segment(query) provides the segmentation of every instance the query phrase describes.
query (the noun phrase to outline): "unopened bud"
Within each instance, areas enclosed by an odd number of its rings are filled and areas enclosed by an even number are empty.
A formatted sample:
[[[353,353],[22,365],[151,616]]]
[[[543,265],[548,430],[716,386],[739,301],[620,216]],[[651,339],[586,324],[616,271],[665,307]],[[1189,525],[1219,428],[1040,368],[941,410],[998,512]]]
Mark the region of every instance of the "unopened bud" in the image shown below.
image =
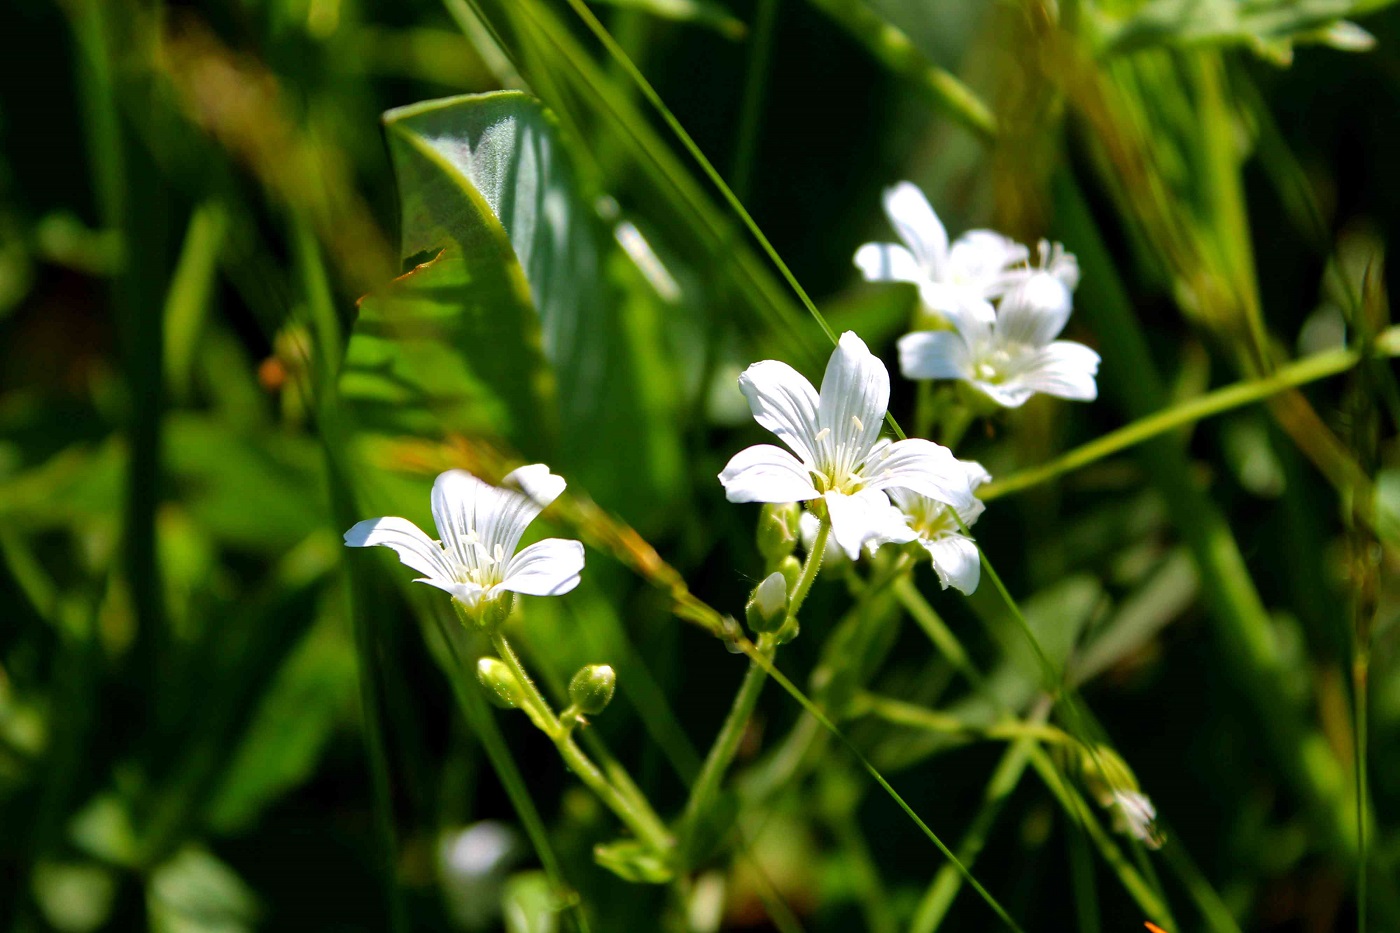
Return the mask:
[[[777,569],[785,578],[788,592],[792,592],[801,576],[802,564],[795,556],[790,555],[780,562]]]
[[[477,677],[493,703],[502,708],[520,708],[524,703],[524,691],[517,677],[505,663],[496,658],[482,657],[477,662]]]
[[[788,581],[782,572],[776,571],[767,576],[754,590],[746,606],[746,615],[750,628],[757,633],[773,632],[778,630],[786,619],[788,607]]]
[[[569,695],[571,702],[580,712],[590,715],[600,713],[610,702],[614,694],[616,682],[616,674],[611,666],[602,664],[584,666],[573,677],[569,686]]]
[[[797,543],[801,508],[798,503],[767,504],[763,506],[757,527],[756,538],[758,549],[768,565],[772,566],[793,553]]]

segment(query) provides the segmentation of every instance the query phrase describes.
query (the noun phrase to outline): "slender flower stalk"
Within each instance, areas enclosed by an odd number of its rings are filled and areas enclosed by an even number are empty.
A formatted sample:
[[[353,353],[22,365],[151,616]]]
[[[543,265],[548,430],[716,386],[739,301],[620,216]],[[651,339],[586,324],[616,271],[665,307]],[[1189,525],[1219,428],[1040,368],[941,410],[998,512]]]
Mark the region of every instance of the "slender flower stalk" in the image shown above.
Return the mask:
[[[700,823],[708,813],[755,709],[767,676],[767,668],[776,653],[777,641],[773,633],[759,635],[757,649],[765,663],[752,660],[719,733],[707,756],[701,771],[693,787],[680,823],[682,840],[692,841]],[[823,522],[807,555],[797,582],[789,599],[787,620],[783,628],[790,629],[796,624],[797,615],[818,574],[830,534],[830,523]]]
[[[667,853],[673,845],[673,840],[664,823],[645,801],[619,791],[599,768],[578,745],[573,736],[573,726],[562,723],[525,669],[503,633],[496,629],[491,636],[492,646],[520,683],[531,719],[541,724],[541,729],[554,743],[566,765],[599,797],[638,838],[659,853]]]
[[[758,422],[779,437],[791,452],[772,445],[755,445],[737,453],[719,476],[730,502],[810,502],[830,522],[832,538],[852,560],[866,544],[913,540],[915,534],[888,498],[888,489],[904,488],[959,508],[970,508],[974,500],[965,473],[947,448],[920,438],[892,442],[879,436],[890,396],[889,375],[884,365],[853,332],[844,333],[831,357],[819,392],[789,365],[770,360],[753,364],[740,376],[740,386]]]

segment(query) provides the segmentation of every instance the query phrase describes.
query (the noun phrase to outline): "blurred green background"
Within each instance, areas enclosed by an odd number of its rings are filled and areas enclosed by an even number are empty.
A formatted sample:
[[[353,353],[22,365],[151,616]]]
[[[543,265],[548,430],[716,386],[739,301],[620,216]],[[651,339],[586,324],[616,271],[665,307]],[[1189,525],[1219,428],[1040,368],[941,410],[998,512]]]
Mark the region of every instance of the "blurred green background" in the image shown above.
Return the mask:
[[[891,239],[879,193],[902,177],[921,185],[953,233],[980,226],[1063,241],[1084,269],[1069,334],[1103,354],[1100,401],[1078,406],[1043,398],[976,428],[958,450],[1004,479],[1153,412],[1344,344],[1366,350],[1389,323],[1384,248],[1400,225],[1400,12],[1373,0],[1006,0],[617,0],[585,6],[560,0],[204,0],[16,0],[0,13],[0,927],[19,931],[465,930],[648,929],[999,929],[997,918],[968,890],[932,916],[929,886],[944,859],[834,741],[772,788],[763,785],[802,709],[770,684],[726,798],[747,841],[718,848],[683,885],[632,886],[593,863],[591,849],[618,831],[523,717],[486,708],[470,672],[475,646],[388,555],[345,552],[338,535],[358,518],[398,513],[425,525],[432,475],[454,465],[494,477],[522,459],[546,459],[575,494],[544,523],[590,545],[584,586],[564,600],[526,602],[517,635],[547,686],[589,661],[617,667],[620,699],[592,727],[666,815],[675,815],[743,673],[743,660],[677,614],[670,565],[706,603],[736,615],[762,567],[751,539],[756,507],[726,505],[715,475],[735,449],[761,440],[733,380],[751,360],[778,357],[817,377],[830,344],[779,269],[580,11],[592,10],[704,153],[835,330],[854,329],[888,361],[915,308],[912,289],[861,284],[849,259],[863,241]],[[983,805],[1002,745],[928,734],[828,705],[844,731],[944,840],[986,839],[972,872],[1028,930],[1137,930],[1148,917],[1180,930],[1323,931],[1365,927],[1400,929],[1400,704],[1394,575],[1400,538],[1400,394],[1388,359],[1361,359],[1333,377],[1159,436],[1149,444],[995,497],[975,531],[1045,649],[1159,809],[1168,845],[1152,854],[1116,838],[1116,862],[1044,775],[1027,771]],[[897,604],[861,675],[873,688],[984,726],[1001,706],[1044,715],[1042,670],[992,586],[965,600],[941,593],[926,566],[917,581],[989,681],[968,681]],[[822,700],[848,590],[838,574],[819,583],[779,667]],[[478,143],[488,207],[420,158],[422,140]],[[528,90],[549,112],[514,96],[380,119],[391,107],[503,88]],[[1369,758],[1364,840],[1357,835],[1357,747]],[[907,424],[917,390],[896,376],[892,412]],[[446,249],[430,279],[389,280]],[[562,914],[543,867],[579,896]]]

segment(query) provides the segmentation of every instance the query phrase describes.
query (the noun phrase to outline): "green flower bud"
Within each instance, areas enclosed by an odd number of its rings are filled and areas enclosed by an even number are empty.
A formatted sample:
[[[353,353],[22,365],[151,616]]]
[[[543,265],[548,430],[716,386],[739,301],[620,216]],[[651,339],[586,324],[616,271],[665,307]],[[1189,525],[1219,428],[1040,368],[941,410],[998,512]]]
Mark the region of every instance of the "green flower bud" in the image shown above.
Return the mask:
[[[524,705],[524,690],[516,676],[504,662],[492,657],[481,657],[477,664],[477,677],[493,703],[502,708],[518,708]]]
[[[569,686],[569,695],[571,702],[580,712],[590,715],[600,713],[610,702],[614,694],[616,682],[616,674],[611,666],[602,664],[584,666],[573,677]]]
[[[1104,807],[1112,804],[1118,792],[1136,792],[1138,788],[1137,780],[1127,763],[1107,746],[1099,745],[1093,749],[1081,748],[1081,765],[1084,781],[1094,798]]]
[[[780,562],[777,569],[785,578],[788,592],[792,592],[801,576],[802,568],[802,562],[795,557],[790,555]]]
[[[783,573],[776,571],[767,576],[754,590],[746,606],[746,615],[750,628],[757,633],[773,632],[778,630],[786,620],[788,608],[788,583]]]
[[[768,565],[772,566],[791,554],[796,547],[799,531],[798,525],[802,507],[797,503],[765,504],[761,511],[756,534],[757,547]]]

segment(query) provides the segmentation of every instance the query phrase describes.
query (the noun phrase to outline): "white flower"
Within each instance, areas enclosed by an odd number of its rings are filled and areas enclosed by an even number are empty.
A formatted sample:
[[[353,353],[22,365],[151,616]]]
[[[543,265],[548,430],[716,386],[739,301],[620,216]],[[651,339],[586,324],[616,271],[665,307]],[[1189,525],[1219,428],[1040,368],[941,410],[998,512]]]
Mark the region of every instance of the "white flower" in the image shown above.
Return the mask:
[[[860,247],[853,260],[867,280],[911,282],[919,286],[921,299],[928,308],[944,314],[955,313],[968,302],[980,302],[1000,295],[1021,276],[1029,253],[1025,247],[992,230],[971,230],[949,245],[946,230],[919,188],[908,182],[901,182],[884,193],[884,209],[904,245],[868,243]]]
[[[541,596],[566,594],[578,584],[584,563],[583,545],[578,541],[553,538],[543,540],[515,553],[522,534],[537,515],[563,492],[566,483],[541,463],[518,468],[503,479],[503,487],[494,487],[461,470],[450,470],[438,476],[432,489],[431,509],[442,542],[433,541],[413,523],[403,518],[389,517],[361,521],[344,534],[345,545],[355,547],[381,545],[393,548],[404,564],[425,575],[417,580],[447,591],[471,611],[510,592]]]
[[[1138,791],[1121,789],[1113,791],[1110,805],[1113,810],[1113,820],[1115,830],[1129,834],[1150,848],[1159,848],[1163,840],[1155,828],[1156,811],[1154,806],[1146,795]]]
[[[1024,269],[1004,294],[996,311],[988,300],[968,301],[959,308],[943,311],[954,330],[920,331],[905,335],[898,341],[901,371],[909,379],[963,379],[1002,406],[1017,408],[1037,392],[1067,399],[1089,401],[1097,397],[1096,378],[1100,357],[1095,351],[1079,343],[1055,339],[1066,324],[1072,308],[1071,291],[1078,281],[1078,268],[1073,256],[1042,240],[1040,268]]]
[[[959,508],[970,508],[974,500],[965,472],[947,448],[921,438],[890,442],[879,437],[889,398],[890,384],[886,367],[853,332],[845,332],[831,357],[819,392],[789,365],[771,360],[754,363],[739,377],[740,386],[758,423],[777,435],[793,453],[771,445],[755,445],[737,453],[719,476],[729,501],[780,503],[823,499],[836,543],[854,560],[866,542],[911,541],[915,534],[886,495],[886,490],[903,487]]]
[[[927,552],[943,588],[953,587],[967,594],[974,592],[980,580],[980,560],[977,544],[960,529],[957,519],[961,519],[962,527],[970,527],[980,516],[986,506],[977,498],[969,508],[955,510],[950,506],[906,490],[891,490],[890,497],[901,510],[918,536],[917,541]],[[960,461],[967,474],[970,486],[974,490],[991,479],[990,475],[978,462]]]

